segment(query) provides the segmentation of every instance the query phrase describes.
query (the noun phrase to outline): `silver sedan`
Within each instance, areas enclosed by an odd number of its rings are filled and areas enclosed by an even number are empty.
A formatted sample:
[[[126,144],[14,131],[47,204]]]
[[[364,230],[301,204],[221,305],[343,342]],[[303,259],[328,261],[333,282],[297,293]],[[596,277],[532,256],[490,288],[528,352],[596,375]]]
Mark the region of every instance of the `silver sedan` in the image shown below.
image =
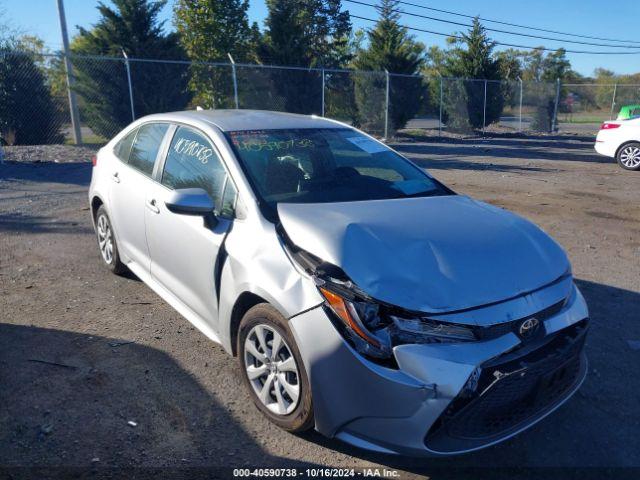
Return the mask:
[[[117,274],[129,269],[203,333],[238,359],[239,369],[257,408],[273,423],[293,433],[314,428],[321,433],[370,450],[413,455],[449,455],[472,451],[507,439],[550,414],[576,391],[587,373],[583,346],[588,326],[588,307],[573,281],[570,265],[562,248],[535,225],[505,210],[459,195],[383,143],[347,125],[323,118],[262,111],[216,110],[150,115],[131,124],[100,150],[95,160],[89,197],[99,248],[105,265]]]

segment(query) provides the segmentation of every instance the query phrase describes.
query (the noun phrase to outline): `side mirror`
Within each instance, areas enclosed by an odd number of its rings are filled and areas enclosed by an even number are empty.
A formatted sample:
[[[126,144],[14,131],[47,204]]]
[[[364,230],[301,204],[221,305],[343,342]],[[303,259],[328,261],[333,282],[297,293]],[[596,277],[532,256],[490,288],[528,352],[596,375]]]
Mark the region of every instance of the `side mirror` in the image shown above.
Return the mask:
[[[198,216],[208,216],[213,214],[214,208],[214,202],[206,191],[201,188],[187,188],[174,190],[165,202],[167,209],[173,213],[180,214]]]

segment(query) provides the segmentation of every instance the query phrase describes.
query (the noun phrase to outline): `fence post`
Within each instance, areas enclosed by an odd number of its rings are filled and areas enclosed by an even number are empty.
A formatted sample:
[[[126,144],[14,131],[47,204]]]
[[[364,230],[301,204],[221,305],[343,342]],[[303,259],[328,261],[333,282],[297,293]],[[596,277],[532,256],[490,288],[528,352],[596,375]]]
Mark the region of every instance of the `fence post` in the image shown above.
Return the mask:
[[[483,121],[482,130],[483,138],[485,133],[486,116],[487,96],[487,81],[485,78],[484,83],[484,92],[483,113]]]
[[[439,135],[441,138],[442,134],[442,126],[443,104],[443,78],[440,74],[440,92],[439,113]]]
[[[127,75],[129,92],[132,121],[135,121],[135,115],[134,102],[132,84],[130,69],[129,60],[126,52],[122,48],[122,53],[125,59],[125,64]]]
[[[232,70],[232,74],[234,91],[234,95],[235,109],[239,109],[238,90],[237,86],[236,65],[234,60],[230,54],[229,52],[228,54],[228,58],[230,59]]]
[[[557,122],[557,118],[558,108],[560,93],[561,83],[560,78],[557,78],[556,87],[556,94],[555,99],[553,116],[552,123],[552,132],[556,132],[558,127]]]
[[[321,99],[322,99],[321,116],[324,117],[325,115],[325,72],[324,67],[321,71],[322,79],[322,86]]]
[[[613,120],[613,115],[615,107],[615,103],[617,88],[617,83],[615,83],[614,86],[613,96],[612,99],[610,116],[610,120]]]
[[[388,137],[388,127],[389,105],[389,73],[385,68],[386,79],[386,83],[385,104],[385,119],[384,136],[386,140]]]
[[[523,84],[522,80],[519,76],[518,78],[519,84],[519,131],[521,134],[522,130],[522,113],[523,93]]]
[[[75,81],[72,64],[69,55],[69,46],[67,28],[63,0],[57,0],[58,11],[64,51],[64,58],[66,74],[67,88],[71,120],[75,144],[82,144],[81,127],[79,113],[75,91],[73,89]]]

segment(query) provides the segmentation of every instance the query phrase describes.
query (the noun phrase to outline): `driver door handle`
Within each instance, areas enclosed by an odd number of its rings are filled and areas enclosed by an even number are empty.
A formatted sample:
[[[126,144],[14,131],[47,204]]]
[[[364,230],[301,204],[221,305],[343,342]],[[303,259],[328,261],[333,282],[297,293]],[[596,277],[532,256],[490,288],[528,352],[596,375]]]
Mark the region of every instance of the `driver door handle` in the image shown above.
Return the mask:
[[[149,210],[156,214],[158,214],[160,213],[160,209],[158,208],[157,203],[155,199],[151,199],[146,202],[146,205]]]
[[[116,172],[112,174],[112,180],[117,183],[120,183],[121,180],[120,179],[119,174],[120,173]]]

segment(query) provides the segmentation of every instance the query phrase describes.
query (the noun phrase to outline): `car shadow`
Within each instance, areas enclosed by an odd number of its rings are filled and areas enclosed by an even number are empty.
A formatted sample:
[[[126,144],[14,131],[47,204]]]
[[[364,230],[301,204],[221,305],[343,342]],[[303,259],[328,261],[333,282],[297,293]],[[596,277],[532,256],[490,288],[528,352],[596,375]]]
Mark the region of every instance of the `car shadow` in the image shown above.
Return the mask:
[[[13,478],[31,478],[39,471],[45,473],[38,478],[66,478],[92,471],[113,473],[115,478],[156,478],[160,472],[189,473],[183,478],[231,478],[233,467],[319,467],[312,463],[277,457],[264,450],[242,427],[224,407],[169,355],[152,347],[100,336],[2,323],[0,329],[0,476],[7,472]]]
[[[505,442],[473,453],[451,457],[429,458],[416,458],[369,452],[322,436],[316,432],[309,432],[302,435],[304,439],[355,457],[434,478],[484,478],[489,474],[494,478],[547,478],[557,468],[555,478],[565,478],[577,468],[580,475],[597,474],[599,478],[609,478],[607,472],[622,472],[630,467],[640,467],[640,448],[637,443],[638,419],[640,415],[640,404],[637,400],[640,389],[640,376],[628,371],[640,363],[640,293],[584,280],[577,280],[577,284],[585,297],[590,310],[591,323],[585,351],[589,360],[589,373],[580,390],[565,404],[550,416],[528,430]]]

